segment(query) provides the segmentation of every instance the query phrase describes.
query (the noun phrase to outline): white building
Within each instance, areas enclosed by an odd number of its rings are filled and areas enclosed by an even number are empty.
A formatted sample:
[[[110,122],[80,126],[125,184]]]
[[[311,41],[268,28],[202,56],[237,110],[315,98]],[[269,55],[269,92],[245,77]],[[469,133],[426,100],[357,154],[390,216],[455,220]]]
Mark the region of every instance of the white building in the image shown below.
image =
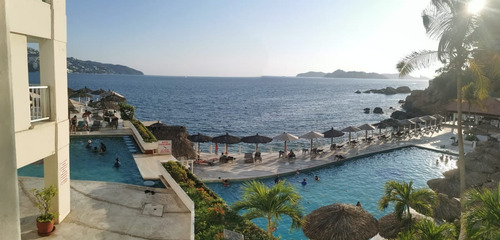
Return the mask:
[[[66,26],[65,0],[0,0],[0,154],[0,227],[2,239],[21,239],[17,169],[44,158],[44,180],[46,186],[53,185],[58,188],[58,194],[54,200],[53,210],[58,213],[58,222],[62,221],[68,214],[70,210],[69,149],[69,127],[67,101]],[[40,87],[30,87],[28,81],[27,44],[32,42],[39,44],[40,58]]]

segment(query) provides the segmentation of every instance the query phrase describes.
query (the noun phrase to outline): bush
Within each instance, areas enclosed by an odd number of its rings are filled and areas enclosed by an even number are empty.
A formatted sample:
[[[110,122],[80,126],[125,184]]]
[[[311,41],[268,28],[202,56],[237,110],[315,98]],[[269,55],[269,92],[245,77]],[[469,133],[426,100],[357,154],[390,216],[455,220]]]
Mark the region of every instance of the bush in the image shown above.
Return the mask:
[[[233,231],[238,232],[244,235],[246,239],[254,239],[259,240],[270,239],[266,232],[247,219],[245,219],[230,209],[222,199],[202,182],[191,172],[186,170],[180,162],[170,161],[162,164],[164,167],[195,203],[195,239],[199,240],[210,239],[223,239],[223,229],[227,229]]]
[[[138,120],[136,119],[132,119],[134,120],[130,120],[131,122],[135,127],[138,131],[142,138],[143,138],[144,142],[156,142],[157,140],[155,136]]]
[[[132,120],[134,119],[135,111],[135,107],[129,104],[125,103],[120,103],[119,105],[120,109],[121,117],[123,120]]]

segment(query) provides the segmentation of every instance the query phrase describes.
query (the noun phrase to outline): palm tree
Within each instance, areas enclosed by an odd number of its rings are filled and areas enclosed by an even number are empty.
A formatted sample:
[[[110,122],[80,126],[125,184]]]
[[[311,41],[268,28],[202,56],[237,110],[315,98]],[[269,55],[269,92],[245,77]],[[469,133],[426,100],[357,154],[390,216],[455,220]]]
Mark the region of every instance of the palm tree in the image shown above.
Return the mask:
[[[500,183],[498,189],[493,192],[486,188],[482,190],[472,189],[465,194],[465,200],[463,204],[466,211],[464,215],[465,224],[467,235],[470,239],[500,239]]]
[[[264,185],[264,183],[257,181],[252,181],[244,184],[242,188],[243,189],[242,200],[235,202],[231,208],[237,212],[241,210],[249,210],[242,215],[249,219],[262,218],[266,218],[268,223],[267,228],[267,233],[271,236],[273,231],[275,230],[277,221],[281,220],[283,214],[284,215],[289,216],[292,220],[291,229],[299,229],[302,225],[303,210],[300,204],[299,205],[300,196],[292,185],[288,184],[283,181],[270,188]]]
[[[468,4],[473,0],[431,0],[430,5],[424,11],[422,15],[424,26],[427,32],[430,37],[439,40],[438,51],[430,51],[426,50],[412,53],[399,62],[397,66],[401,76],[407,75],[414,70],[427,67],[436,59],[445,64],[445,69],[454,74],[457,85],[457,114],[458,120],[457,124],[459,155],[458,164],[459,164],[460,192],[462,197],[466,188],[464,150],[462,128],[462,82],[463,74],[466,69],[472,73],[474,80],[478,82],[479,87],[477,91],[480,98],[486,98],[488,91],[488,80],[483,73],[481,68],[473,57],[478,54],[485,54],[480,52],[490,48],[495,45],[491,43],[491,36],[487,35],[492,26],[490,19],[496,19],[498,14],[487,14],[484,19],[479,15],[468,13]],[[477,48],[481,45],[484,49]]]
[[[379,209],[383,210],[386,209],[391,202],[395,203],[395,212],[398,219],[401,220],[403,219],[403,215],[406,210],[406,216],[408,220],[412,220],[411,219],[410,207],[416,210],[416,211],[425,215],[432,215],[432,206],[436,204],[437,198],[436,194],[432,191],[428,189],[413,189],[413,181],[408,182],[410,183],[393,181],[388,181],[384,187],[384,195],[381,199],[378,204]]]
[[[456,239],[456,230],[454,225],[450,223],[444,223],[437,226],[434,221],[428,219],[424,219],[417,223],[414,227],[416,238],[414,239],[429,240],[443,240]]]

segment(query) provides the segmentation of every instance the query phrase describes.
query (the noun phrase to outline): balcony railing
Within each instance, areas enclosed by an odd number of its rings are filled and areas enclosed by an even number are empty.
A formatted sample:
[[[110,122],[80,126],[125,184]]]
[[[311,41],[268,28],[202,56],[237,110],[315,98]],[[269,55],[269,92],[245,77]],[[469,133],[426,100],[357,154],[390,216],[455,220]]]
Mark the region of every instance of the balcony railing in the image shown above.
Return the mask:
[[[29,88],[30,104],[30,108],[31,122],[36,122],[50,119],[50,99],[49,90],[48,86],[30,86]]]

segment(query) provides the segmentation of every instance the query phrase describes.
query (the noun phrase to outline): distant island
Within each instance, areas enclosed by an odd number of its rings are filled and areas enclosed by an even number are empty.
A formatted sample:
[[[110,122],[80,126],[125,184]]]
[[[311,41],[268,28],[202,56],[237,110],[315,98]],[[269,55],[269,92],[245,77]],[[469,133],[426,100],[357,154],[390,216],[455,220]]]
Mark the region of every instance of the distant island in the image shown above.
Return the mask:
[[[69,57],[67,60],[67,73],[79,73],[102,74],[115,74],[138,75],[144,75],[141,71],[136,70],[126,66],[120,65],[108,64],[97,62],[80,60],[75,58]],[[39,51],[32,48],[28,48],[28,70],[31,72],[35,72],[39,71]]]
[[[399,74],[395,73],[396,74],[382,74],[371,72],[373,73],[368,73],[361,71],[349,71],[347,72],[343,70],[339,69],[331,73],[317,72],[312,71],[305,73],[301,73],[297,74],[297,77],[313,77],[336,78],[358,78],[381,79],[395,79],[399,78]],[[423,77],[406,76],[402,79],[427,79],[429,78]]]

